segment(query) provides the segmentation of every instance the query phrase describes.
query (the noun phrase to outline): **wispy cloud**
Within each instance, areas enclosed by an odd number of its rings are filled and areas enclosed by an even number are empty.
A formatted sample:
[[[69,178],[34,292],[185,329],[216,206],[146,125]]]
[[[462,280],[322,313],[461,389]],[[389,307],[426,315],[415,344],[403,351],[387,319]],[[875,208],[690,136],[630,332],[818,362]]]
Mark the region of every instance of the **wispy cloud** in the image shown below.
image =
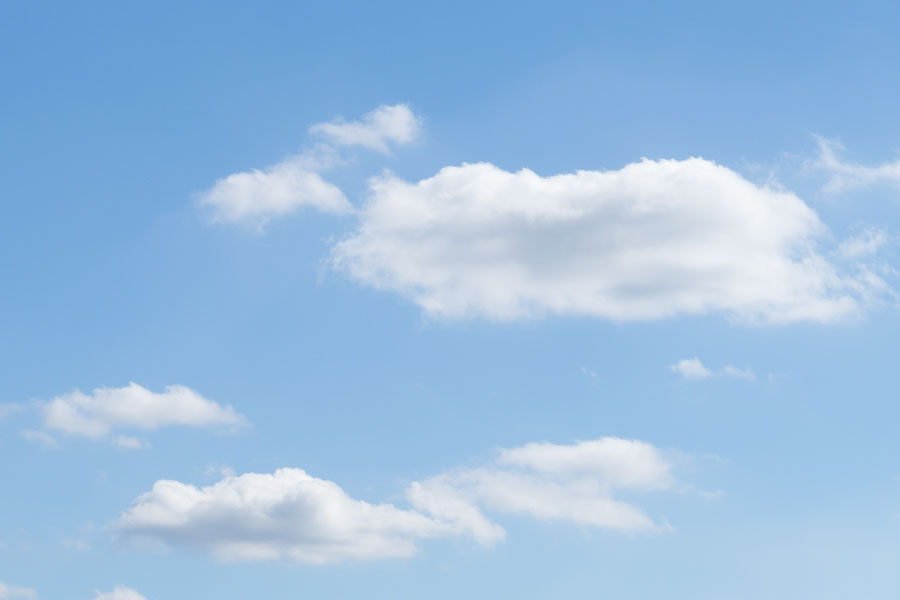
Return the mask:
[[[900,185],[900,159],[873,166],[864,165],[843,160],[840,156],[840,152],[845,148],[839,140],[816,136],[819,152],[816,166],[825,169],[829,175],[829,180],[825,187],[826,191],[838,192],[880,183]]]
[[[750,368],[739,368],[732,365],[727,365],[718,370],[712,370],[705,366],[699,358],[693,357],[694,358],[683,359],[674,364],[670,365],[669,369],[687,380],[701,380],[708,379],[712,377],[727,377],[752,381],[756,381],[756,376]]]
[[[105,593],[98,591],[94,599],[95,600],[147,600],[146,597],[139,593],[134,589],[123,586],[117,586],[110,592]]]

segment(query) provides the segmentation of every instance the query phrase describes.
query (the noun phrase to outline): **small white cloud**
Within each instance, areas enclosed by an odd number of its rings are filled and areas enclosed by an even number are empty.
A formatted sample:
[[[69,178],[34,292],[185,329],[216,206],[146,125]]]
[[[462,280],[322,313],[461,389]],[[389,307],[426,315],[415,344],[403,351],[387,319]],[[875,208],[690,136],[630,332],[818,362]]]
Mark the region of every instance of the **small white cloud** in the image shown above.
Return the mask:
[[[708,378],[712,376],[712,372],[703,365],[699,358],[694,357],[689,359],[683,359],[674,364],[669,367],[672,371],[677,373],[686,379],[700,380]]]
[[[391,144],[404,145],[415,140],[421,129],[421,120],[405,103],[391,106],[383,105],[363,116],[361,120],[348,122],[342,119],[337,119],[331,122],[316,124],[310,127],[310,133],[320,136],[335,146],[360,146],[381,152],[388,152]]]
[[[116,586],[113,591],[104,593],[98,591],[94,599],[95,600],[147,600],[146,597],[139,593],[135,590],[124,586]]]
[[[689,380],[701,380],[716,376],[720,376],[756,381],[756,375],[748,368],[739,368],[732,365],[728,365],[717,371],[712,370],[706,367],[698,357],[687,359],[683,359],[674,364],[669,366],[670,370]]]
[[[218,180],[212,187],[196,195],[197,202],[209,211],[214,222],[248,224],[261,231],[271,219],[290,214],[302,208],[311,208],[328,214],[343,215],[354,213],[354,208],[340,189],[323,178],[322,173],[343,163],[338,148],[345,146],[360,146],[382,152],[388,152],[392,144],[404,144],[413,141],[421,129],[421,121],[405,103],[391,106],[381,106],[367,114],[359,121],[344,121],[339,119],[329,123],[319,123],[310,127],[310,133],[325,140],[303,153],[286,159],[266,168],[234,173]]]
[[[756,375],[748,368],[738,368],[731,365],[727,365],[721,370],[721,374],[728,377],[743,379],[750,381],[756,381]]]
[[[37,594],[35,590],[30,588],[11,586],[0,581],[0,600],[29,599],[37,599]]]
[[[826,186],[826,191],[836,192],[883,183],[894,185],[900,185],[900,160],[875,166],[868,166],[847,162],[840,158],[839,153],[843,148],[839,140],[816,136],[820,153],[816,165],[829,172],[830,178]]]
[[[90,395],[77,391],[56,397],[41,406],[44,428],[68,434],[96,439],[109,438],[113,432],[120,429],[133,429],[150,431],[169,426],[180,426],[234,428],[246,424],[246,419],[230,406],[224,406],[203,397],[189,388],[178,385],[168,386],[162,393],[155,393],[133,382],[127,386],[119,388],[96,388]],[[143,444],[135,438],[124,435],[113,435],[111,441],[122,448],[137,449]],[[42,432],[29,432],[37,439]]]
[[[303,207],[309,207],[330,214],[349,214],[353,209],[343,192],[336,186],[328,182],[315,170],[315,162],[304,156],[291,158],[267,168],[231,174],[219,180],[209,189],[196,196],[200,205],[210,209],[214,222],[235,223],[249,223],[260,229],[271,219],[289,214]]]
[[[687,314],[721,313],[748,322],[832,321],[861,311],[873,282],[841,271],[816,250],[816,241],[828,232],[814,211],[794,194],[775,188],[755,185],[730,169],[698,157],[685,160],[644,160],[614,171],[587,171],[543,177],[527,169],[512,173],[486,163],[443,168],[435,176],[412,183],[390,175],[371,179],[369,201],[361,210],[359,228],[332,248],[333,266],[358,282],[410,298],[432,317],[451,319],[481,318],[511,320],[556,315],[588,316],[617,320],[648,320]]]

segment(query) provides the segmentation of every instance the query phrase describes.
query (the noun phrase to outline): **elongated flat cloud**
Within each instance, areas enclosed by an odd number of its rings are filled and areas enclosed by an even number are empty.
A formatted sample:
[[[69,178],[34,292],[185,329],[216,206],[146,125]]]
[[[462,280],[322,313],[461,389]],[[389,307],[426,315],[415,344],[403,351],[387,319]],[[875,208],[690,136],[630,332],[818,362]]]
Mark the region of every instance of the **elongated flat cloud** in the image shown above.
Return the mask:
[[[829,172],[830,178],[826,186],[827,191],[838,192],[881,183],[900,185],[900,160],[889,162],[874,166],[869,166],[845,161],[838,155],[844,146],[837,140],[816,136],[820,152],[818,165]]]
[[[381,106],[365,115],[361,120],[348,122],[341,119],[311,126],[310,133],[324,141],[297,156],[293,156],[266,168],[235,173],[220,179],[210,188],[196,195],[197,202],[210,212],[214,222],[250,224],[260,230],[272,219],[290,214],[302,208],[308,208],[331,214],[342,215],[353,213],[353,207],[339,188],[323,178],[322,173],[344,163],[338,151],[341,147],[356,146],[387,153],[393,145],[401,145],[413,141],[420,131],[420,120],[406,104]]]
[[[719,376],[755,381],[756,377],[752,370],[748,368],[739,368],[732,365],[727,365],[716,372],[706,367],[699,358],[695,357],[687,359],[683,359],[672,365],[668,368],[685,379],[692,380],[701,380]]]
[[[147,600],[146,597],[139,593],[134,589],[122,586],[116,586],[113,591],[104,593],[98,591],[94,599],[95,600]]]
[[[230,406],[223,406],[202,396],[188,387],[178,385],[168,386],[163,392],[155,393],[133,382],[127,386],[118,388],[96,388],[90,395],[77,391],[56,397],[41,406],[44,427],[49,430],[95,439],[110,439],[118,445],[128,448],[140,447],[138,439],[123,435],[112,435],[119,430],[134,430],[151,431],[162,427],[179,426],[232,428],[245,424],[246,420]]]
[[[544,177],[526,169],[514,173],[483,163],[444,168],[432,177],[413,183],[388,175],[370,181],[370,199],[361,211],[359,228],[332,248],[333,266],[358,282],[409,297],[430,316],[449,319],[482,318],[508,320],[555,315],[591,316],[616,320],[654,319],[683,314],[722,313],[747,322],[833,321],[859,310],[870,284],[842,273],[815,249],[816,240],[828,232],[813,210],[797,197],[785,191],[754,185],[729,169],[698,157],[685,160],[644,160],[615,171],[587,171]]]
[[[456,469],[410,485],[406,491],[411,510],[388,504],[373,504],[349,497],[336,483],[311,476],[301,469],[285,468],[270,474],[249,473],[239,476],[227,476],[213,486],[199,487],[175,481],[160,480],[117,520],[117,529],[130,536],[151,538],[170,544],[201,548],[222,560],[284,560],[312,564],[407,557],[415,553],[420,540],[461,535],[488,546],[504,539],[506,532],[489,514],[518,514],[538,519],[628,531],[659,531],[663,529],[634,505],[615,498],[615,491],[649,492],[672,489],[674,482],[670,464],[656,448],[641,441],[606,438],[572,445],[536,444],[501,450],[494,462],[475,468]]]
[[[37,594],[35,590],[30,588],[13,586],[0,582],[0,600],[27,599],[37,599]]]
[[[320,123],[310,127],[310,133],[320,136],[335,146],[360,146],[381,152],[388,152],[391,144],[401,145],[413,142],[421,130],[421,120],[405,103],[391,106],[381,106],[363,116],[361,120],[348,122],[340,119],[327,123]]]

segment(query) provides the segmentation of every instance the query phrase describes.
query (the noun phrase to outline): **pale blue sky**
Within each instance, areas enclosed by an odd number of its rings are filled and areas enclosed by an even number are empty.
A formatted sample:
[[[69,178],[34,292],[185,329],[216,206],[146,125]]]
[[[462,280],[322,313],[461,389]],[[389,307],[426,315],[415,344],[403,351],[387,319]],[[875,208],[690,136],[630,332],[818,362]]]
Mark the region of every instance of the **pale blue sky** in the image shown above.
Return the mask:
[[[289,3],[6,3],[0,9],[0,162],[3,174],[0,263],[0,599],[387,598],[895,598],[900,587],[900,447],[896,396],[898,230],[900,9],[891,3],[515,3],[335,3],[301,6]],[[316,501],[339,516],[324,525],[288,499],[270,531],[240,519],[260,507],[247,499],[230,518],[214,496],[204,517],[185,511],[180,525],[126,524],[124,515],[161,479],[189,486],[254,484],[245,474],[271,474],[296,467],[417,526],[390,525],[378,549],[363,545],[360,523],[386,523],[335,509],[334,495]],[[490,545],[414,499],[408,490],[437,478],[506,533]],[[593,469],[504,462],[507,450],[546,441],[537,452],[589,452],[580,442],[638,440]],[[281,163],[290,177],[320,177],[343,192],[346,210],[323,210],[311,188],[265,180],[210,195],[222,178]],[[653,526],[597,525],[596,507],[567,507],[553,487],[627,504]],[[356,124],[378,138],[385,151],[309,128],[318,123]],[[464,167],[426,187],[411,185],[451,166],[483,162],[498,168],[480,175]],[[397,107],[400,134],[365,118],[380,107]],[[241,200],[263,217],[216,220],[216,212]],[[251,558],[223,547],[251,541],[276,555]],[[540,178],[586,170],[563,192]],[[637,486],[618,479],[654,465],[664,469]],[[644,198],[662,199],[638,217],[620,220]],[[574,220],[556,227],[557,206],[573,207]],[[404,192],[378,190],[388,169]],[[696,357],[708,372],[671,368]],[[328,169],[296,164],[339,157]],[[541,502],[539,509],[511,508],[523,498]],[[347,239],[359,242],[352,256],[339,250]]]

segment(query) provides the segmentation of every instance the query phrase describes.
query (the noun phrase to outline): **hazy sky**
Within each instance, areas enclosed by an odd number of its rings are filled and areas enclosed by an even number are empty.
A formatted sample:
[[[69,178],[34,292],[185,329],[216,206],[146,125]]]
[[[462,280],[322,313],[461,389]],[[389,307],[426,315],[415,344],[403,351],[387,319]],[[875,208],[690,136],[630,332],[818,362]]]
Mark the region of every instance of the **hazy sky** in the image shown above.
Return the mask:
[[[897,402],[900,139],[900,9],[892,3],[755,2],[507,3],[13,3],[0,6],[0,199],[0,600],[386,599],[605,598],[625,599],[896,598],[900,583],[900,406]]]

